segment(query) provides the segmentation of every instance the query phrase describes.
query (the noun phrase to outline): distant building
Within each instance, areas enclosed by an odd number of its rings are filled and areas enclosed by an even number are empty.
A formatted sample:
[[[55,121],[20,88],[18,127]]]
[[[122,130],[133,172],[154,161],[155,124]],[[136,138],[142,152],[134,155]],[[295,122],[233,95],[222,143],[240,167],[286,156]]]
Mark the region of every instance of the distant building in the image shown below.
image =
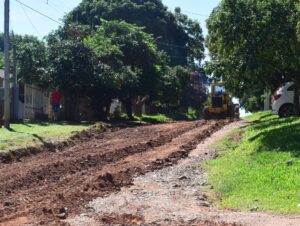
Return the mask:
[[[19,84],[18,91],[19,94],[18,99],[19,101],[16,107],[12,105],[13,101],[13,95],[11,95],[11,113],[12,113],[11,117],[17,120],[32,119],[48,119],[50,112],[49,94],[48,90],[39,87],[33,84]],[[3,116],[4,106],[4,70],[0,68],[0,118],[4,117]],[[11,94],[13,94],[13,87],[11,89]],[[12,82],[10,86],[12,87]]]

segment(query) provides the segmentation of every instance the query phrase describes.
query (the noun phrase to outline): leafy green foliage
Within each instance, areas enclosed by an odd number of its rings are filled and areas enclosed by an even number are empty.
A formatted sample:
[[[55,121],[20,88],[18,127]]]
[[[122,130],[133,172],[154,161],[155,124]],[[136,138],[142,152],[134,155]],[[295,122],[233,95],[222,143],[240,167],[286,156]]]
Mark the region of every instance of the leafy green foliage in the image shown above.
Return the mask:
[[[18,64],[17,63],[18,69],[18,77],[20,81],[39,84],[41,81],[41,77],[44,73],[45,68],[46,64],[46,48],[45,43],[37,39],[36,37],[27,35],[23,36],[18,35],[14,35],[11,39],[12,43],[16,46],[16,56]]]
[[[145,33],[143,28],[129,24],[123,21],[103,21],[96,32],[85,40],[85,44],[89,47],[93,54],[93,62],[96,62],[95,69],[99,75],[110,74],[109,78],[107,81],[119,96],[131,96],[147,94],[154,96],[155,92],[162,70],[166,63],[162,54],[158,52],[152,35]]]
[[[299,207],[298,206],[300,197],[299,193],[300,175],[299,177],[300,155],[300,146],[298,140],[300,133],[300,120],[297,118],[290,118],[280,119],[269,112],[261,112],[245,118],[254,122],[254,124],[247,127],[241,131],[237,131],[228,138],[222,142],[221,146],[225,151],[220,158],[208,162],[207,167],[209,171],[209,181],[214,186],[215,190],[222,199],[221,206],[225,208],[238,208],[244,210],[248,210],[257,206],[259,211],[265,211],[279,213],[299,213]]]
[[[165,107],[175,107],[179,106],[183,96],[184,89],[188,84],[190,80],[191,75],[191,71],[188,69],[181,66],[177,66],[173,68],[169,67],[168,67],[165,74],[163,76],[160,84],[159,91],[159,102],[168,105]]]
[[[248,112],[252,112],[252,113],[256,112],[261,111],[264,109],[264,99],[265,101],[264,91],[260,90],[255,90],[248,95],[244,95],[240,100],[240,104],[242,108],[243,108]]]
[[[2,33],[0,33],[0,52],[4,52],[4,34]]]
[[[198,22],[189,19],[178,11],[175,15],[167,10],[161,0],[121,0],[115,1],[97,0],[91,1],[87,0],[83,0],[77,8],[76,8],[65,17],[66,24],[77,23],[88,25],[93,29],[97,26],[101,24],[101,19],[110,20],[123,20],[131,24],[135,24],[141,27],[145,27],[145,32],[153,35],[158,43],[159,49],[165,51],[170,58],[172,66],[179,65],[187,65],[188,61],[194,63],[193,58],[200,62],[203,58],[204,49],[203,46],[203,38],[202,31]]]
[[[200,64],[202,60],[203,60],[205,56],[204,54],[205,50],[204,45],[204,38],[202,29],[198,21],[190,19],[187,15],[183,14],[182,13],[180,8],[176,8],[175,11],[175,17],[179,24],[184,30],[188,37],[187,47],[188,65],[195,68],[199,69]]]
[[[91,53],[89,49],[83,44],[83,41],[90,31],[88,27],[84,26],[75,26],[66,26],[59,29],[48,35],[47,40],[48,51],[47,52],[47,62],[48,62],[45,80],[54,87],[59,87],[64,90],[77,90],[77,92],[82,92],[91,86],[95,85],[95,81],[93,79],[92,67],[90,59],[91,57]]]
[[[207,41],[207,45],[210,51],[213,66],[209,67],[211,68],[215,76],[222,77],[226,84],[227,88],[237,96],[242,98],[244,94],[249,94],[254,90],[268,87],[272,90],[284,81],[293,80],[298,84],[299,72],[299,58],[300,46],[296,34],[296,30],[298,19],[296,6],[297,0],[291,0],[282,1],[278,0],[223,0],[217,8],[215,8],[207,23],[209,32]]]
[[[110,104],[113,98],[118,98],[125,104],[126,108],[131,109],[132,99],[138,96],[147,97],[161,106],[178,108],[183,102],[183,96],[192,85],[193,81],[191,72],[200,70],[201,61],[204,57],[204,40],[201,27],[198,21],[191,20],[178,9],[173,13],[167,10],[161,0],[122,0],[118,1],[94,0],[83,0],[80,5],[67,15],[64,20],[64,25],[51,33],[46,38],[46,44],[31,36],[15,36],[14,41],[17,47],[17,56],[19,64],[19,77],[21,81],[43,85],[51,89],[59,87],[64,94],[66,103],[64,107],[64,112],[77,113],[76,117],[71,115],[66,118],[72,120],[78,117],[79,104],[75,100],[86,97],[88,103],[95,111],[100,113],[98,118],[106,118]],[[127,112],[130,118],[131,112]],[[3,46],[1,41],[0,50]],[[4,37],[0,35],[0,40]]]
[[[4,55],[1,51],[0,54],[0,69],[4,68]]]

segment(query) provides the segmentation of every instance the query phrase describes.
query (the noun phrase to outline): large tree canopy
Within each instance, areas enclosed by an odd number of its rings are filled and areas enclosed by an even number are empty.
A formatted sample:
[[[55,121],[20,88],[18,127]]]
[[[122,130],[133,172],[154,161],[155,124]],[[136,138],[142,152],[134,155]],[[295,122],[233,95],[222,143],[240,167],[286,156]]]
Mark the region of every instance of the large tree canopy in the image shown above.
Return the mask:
[[[37,84],[41,83],[41,78],[45,71],[46,64],[46,47],[44,42],[37,39],[36,37],[28,35],[22,36],[18,35],[14,35],[11,39],[12,44],[16,46],[16,56],[18,64],[17,63],[18,69],[18,77],[20,81],[25,82],[37,83]]]
[[[153,34],[160,49],[165,51],[171,57],[171,65],[187,65],[188,61],[193,63],[195,59],[201,62],[204,52],[202,31],[198,22],[190,20],[185,15],[185,17],[178,11],[175,15],[167,10],[167,9],[160,0],[114,0],[110,1],[104,0],[83,0],[78,7],[68,14],[65,20],[66,24],[73,23],[78,23],[88,25],[93,29],[101,23],[101,19],[110,20],[123,20],[129,23],[139,25],[137,26],[145,27],[145,32]]]
[[[93,60],[96,64],[97,69],[95,71],[101,75],[106,73],[102,70],[109,67],[108,73],[112,73],[109,79],[109,83],[114,84],[114,89],[118,89],[122,96],[127,95],[132,96],[145,94],[149,94],[153,96],[156,94],[156,88],[163,69],[166,64],[165,58],[162,53],[158,52],[153,36],[144,32],[143,28],[121,21],[102,21],[96,32],[85,40],[85,44],[90,48],[93,54]]]
[[[23,82],[25,81],[27,82],[40,83],[40,79],[44,72],[46,61],[45,57],[46,51],[46,47],[44,42],[39,40],[35,37],[30,35],[26,35],[24,36],[11,34],[10,40],[11,60],[12,62],[12,48],[14,44],[16,48],[16,56],[18,64],[18,76],[19,80]],[[4,50],[3,33],[0,33],[0,68],[4,68]]]
[[[146,33],[140,27],[123,22],[117,21],[103,21],[92,35],[88,26],[71,24],[63,27],[49,35],[47,39],[48,47],[48,66],[46,80],[54,86],[58,86],[63,90],[70,93],[80,93],[81,96],[87,95],[92,99],[94,104],[100,109],[110,103],[113,98],[127,99],[130,100],[133,96],[146,94],[151,95],[154,99],[160,77],[166,65],[166,57],[158,51],[153,36]]]
[[[214,9],[207,23],[209,31],[207,45],[210,50],[214,74],[222,77],[229,89],[236,95],[240,97],[257,89],[261,89],[267,87],[273,89],[286,80],[292,80],[296,83],[296,98],[300,86],[300,78],[299,73],[300,63],[299,59],[300,47],[296,34],[296,30],[298,19],[296,6],[297,0],[222,0],[219,6]],[[299,99],[295,98],[295,110],[299,113],[298,107]]]

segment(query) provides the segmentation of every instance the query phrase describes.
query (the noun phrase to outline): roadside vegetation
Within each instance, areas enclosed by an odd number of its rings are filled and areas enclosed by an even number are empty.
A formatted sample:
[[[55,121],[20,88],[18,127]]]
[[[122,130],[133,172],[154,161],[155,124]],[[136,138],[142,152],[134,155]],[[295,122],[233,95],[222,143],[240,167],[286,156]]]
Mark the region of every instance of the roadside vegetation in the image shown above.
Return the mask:
[[[4,128],[0,128],[0,151],[8,151],[29,146],[39,145],[45,142],[61,141],[69,137],[75,133],[89,128],[90,124],[79,124],[81,125],[76,124],[58,123],[49,123],[43,122],[41,123],[19,123],[11,124],[11,128],[12,129],[8,130]]]
[[[11,37],[17,49],[18,73],[19,82],[34,84],[52,90],[58,87],[64,97],[63,120],[73,121],[86,120],[105,120],[110,116],[108,111],[113,100],[118,99],[123,105],[129,119],[133,119],[133,113],[140,116],[142,104],[147,104],[154,114],[165,114],[171,110],[185,112],[191,107],[201,110],[207,96],[206,89],[207,77],[204,72],[202,62],[205,50],[202,29],[199,22],[190,18],[177,8],[173,11],[167,9],[161,0],[147,0],[143,1],[127,0],[110,1],[104,0],[96,0],[92,2],[88,0],[82,0],[78,6],[66,14],[62,21],[62,26],[48,34],[43,40],[27,35],[15,35]],[[3,65],[3,34],[0,32],[0,69]]]
[[[299,140],[300,134],[300,118],[286,118],[282,119],[267,112],[255,114],[245,118],[253,124],[236,131],[217,145],[217,148],[224,150],[218,159],[207,162],[206,167],[209,173],[209,181],[213,186],[220,200],[220,206],[224,208],[235,208],[243,210],[262,211],[287,214],[300,213],[300,195],[299,191],[300,181],[300,144]]]

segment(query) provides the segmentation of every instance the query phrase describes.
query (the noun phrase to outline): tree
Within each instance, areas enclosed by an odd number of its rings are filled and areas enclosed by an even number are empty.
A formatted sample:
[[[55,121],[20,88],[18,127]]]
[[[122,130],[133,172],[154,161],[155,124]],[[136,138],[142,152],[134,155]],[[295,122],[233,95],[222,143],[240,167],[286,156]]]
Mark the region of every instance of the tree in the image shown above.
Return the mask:
[[[247,95],[244,95],[239,101],[242,108],[249,112],[253,113],[264,110],[264,101],[266,97],[264,94],[264,90],[259,90],[259,89],[253,91]]]
[[[4,68],[4,56],[3,52],[0,52],[0,69]]]
[[[37,39],[36,37],[28,35],[23,36],[19,35],[13,35],[11,39],[12,44],[16,46],[16,56],[18,64],[18,75],[19,81],[38,84],[41,84],[41,80],[45,72],[46,62],[46,47],[44,42]]]
[[[186,66],[188,62],[192,63],[194,58],[200,61],[203,59],[203,51],[204,53],[202,31],[198,23],[189,19],[179,12],[175,15],[164,6],[161,0],[114,0],[110,1],[104,0],[83,0],[78,7],[77,7],[65,17],[66,24],[73,23],[78,23],[87,25],[94,29],[101,24],[101,19],[110,20],[123,20],[131,24],[135,24],[141,27],[145,27],[145,32],[153,35],[158,45],[159,49],[165,51],[170,58],[170,65],[173,66],[179,65]],[[179,17],[181,18],[179,22]]]
[[[158,101],[158,105],[159,105],[164,108],[170,108],[175,109],[173,108],[178,108],[181,102],[183,94],[185,88],[188,84],[190,80],[191,74],[191,70],[183,67],[181,66],[178,66],[174,67],[168,67],[165,72],[163,76],[161,78],[160,86],[158,89],[158,94],[159,96]]]
[[[181,13],[181,10],[178,6],[175,10],[175,17],[178,22],[179,26],[183,28],[185,32],[188,36],[188,40],[186,48],[187,48],[188,64],[191,67],[199,69],[200,67],[201,62],[204,58],[205,56],[204,51],[205,53],[204,42],[204,38],[202,29],[198,21],[190,19],[187,15]]]
[[[154,99],[156,96],[157,86],[161,76],[163,68],[166,66],[166,60],[162,53],[158,51],[156,44],[152,35],[145,33],[143,28],[130,24],[124,21],[103,21],[95,33],[87,38],[84,43],[89,47],[93,54],[94,70],[100,77],[102,80],[102,86],[106,88],[106,93],[110,93],[110,98],[117,97],[124,101],[128,105],[128,109],[131,108],[131,104],[129,103],[133,97],[140,95],[149,95]],[[131,117],[131,113],[129,111],[127,116]],[[107,74],[107,78],[103,76]]]
[[[0,52],[4,52],[4,34],[2,33],[0,33]]]
[[[166,63],[165,57],[158,51],[153,37],[143,31],[143,28],[129,24],[123,21],[103,21],[95,32],[91,34],[89,26],[70,24],[65,26],[54,32],[47,37],[48,49],[48,67],[46,79],[53,87],[57,86],[66,92],[66,96],[74,95],[73,99],[78,99],[78,95],[85,96],[91,98],[93,105],[97,111],[100,118],[106,118],[112,98],[120,97],[127,105],[133,96],[146,94],[150,95],[154,98],[156,93],[156,89],[162,69]],[[130,111],[128,116],[132,117]]]
[[[263,89],[266,87],[273,89],[284,81],[291,80],[295,82],[295,98],[294,102],[295,114],[299,115],[300,111],[299,106],[299,90],[300,86],[299,65],[299,56],[300,46],[297,38],[296,31],[298,19],[296,6],[297,0],[223,0],[218,7],[214,9],[207,23],[209,32],[207,43],[210,52],[215,75],[222,77],[229,89],[236,95],[240,97],[257,89]]]
[[[44,79],[43,80],[49,84],[49,86],[53,88],[58,87],[64,95],[65,99],[64,113],[67,120],[79,120],[79,110],[80,98],[87,95],[87,91],[97,85],[97,81],[94,77],[91,58],[92,58],[91,51],[82,41],[90,34],[90,30],[88,26],[78,25],[69,25],[67,26],[61,27],[57,30],[53,32],[46,37],[47,45],[47,67]]]
[[[46,53],[46,47],[44,42],[39,40],[35,37],[30,35],[23,35],[25,36],[19,35],[11,34],[11,43],[10,47],[11,55],[11,62],[12,60],[12,46],[15,45],[16,49],[18,65],[18,77],[21,82],[27,82],[40,83],[43,75],[46,63],[45,55]],[[3,55],[4,50],[3,33],[0,33],[0,68],[4,67],[4,53]]]

